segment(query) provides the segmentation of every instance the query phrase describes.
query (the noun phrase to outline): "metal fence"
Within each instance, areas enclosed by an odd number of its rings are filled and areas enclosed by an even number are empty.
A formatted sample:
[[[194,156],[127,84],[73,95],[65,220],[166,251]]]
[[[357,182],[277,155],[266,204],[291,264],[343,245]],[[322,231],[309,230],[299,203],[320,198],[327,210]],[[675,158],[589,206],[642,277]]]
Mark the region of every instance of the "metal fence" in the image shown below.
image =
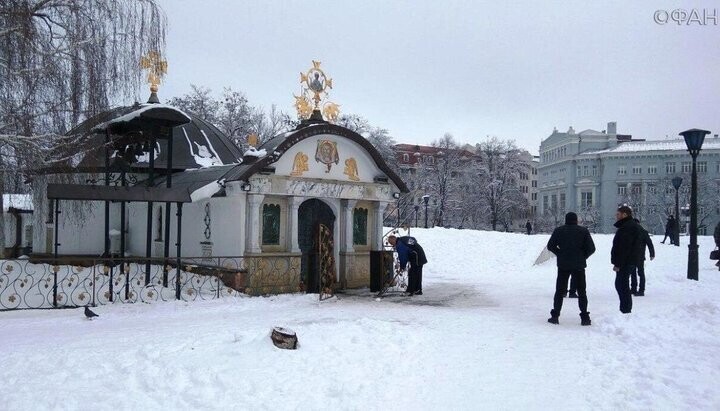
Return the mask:
[[[0,260],[0,310],[55,308],[66,308],[93,305],[179,300],[186,301],[207,300],[229,296],[256,295],[301,291],[300,270],[300,257],[291,255],[275,255],[270,257],[205,257],[183,258],[179,269],[174,264],[175,260],[136,258],[70,258],[48,259],[36,262],[25,259]]]

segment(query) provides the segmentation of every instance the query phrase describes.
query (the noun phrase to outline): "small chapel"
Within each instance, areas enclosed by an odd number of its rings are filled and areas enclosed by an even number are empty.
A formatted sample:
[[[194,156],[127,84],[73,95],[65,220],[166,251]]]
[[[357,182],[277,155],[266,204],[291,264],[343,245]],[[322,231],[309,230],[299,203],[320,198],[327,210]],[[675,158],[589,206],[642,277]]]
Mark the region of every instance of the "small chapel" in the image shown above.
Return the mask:
[[[39,170],[33,180],[33,258],[94,257],[129,259],[136,258],[167,266],[225,267],[231,272],[222,277],[227,286],[249,294],[258,294],[366,287],[370,285],[372,258],[384,250],[383,218],[387,208],[409,190],[400,177],[389,168],[376,148],[361,135],[333,123],[338,118],[338,106],[326,100],[332,81],[316,61],[300,78],[301,95],[294,98],[300,120],[297,127],[259,144],[253,136],[248,137],[249,149],[244,151],[212,124],[194,114],[161,103],[157,95],[159,80],[167,65],[156,55],[148,57],[151,74],[151,95],[147,103],[115,108],[82,122],[67,134],[84,136],[64,161]]]

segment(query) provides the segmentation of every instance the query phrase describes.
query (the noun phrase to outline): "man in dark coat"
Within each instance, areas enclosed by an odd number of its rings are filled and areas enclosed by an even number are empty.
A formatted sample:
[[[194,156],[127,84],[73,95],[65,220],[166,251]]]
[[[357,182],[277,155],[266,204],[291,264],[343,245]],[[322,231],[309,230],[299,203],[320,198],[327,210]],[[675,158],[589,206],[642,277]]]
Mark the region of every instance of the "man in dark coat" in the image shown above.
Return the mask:
[[[422,268],[427,262],[423,248],[419,245],[414,237],[406,236],[401,237],[389,236],[388,241],[397,251],[401,270],[404,270],[409,262],[408,279],[408,286],[406,291],[410,296],[417,295],[422,295]]]
[[[527,235],[530,235],[532,231],[532,225],[530,221],[528,220],[526,223],[526,227]]]
[[[635,222],[632,216],[632,209],[626,205],[621,205],[616,212],[616,223],[614,224],[617,230],[613,240],[613,244],[611,252],[611,263],[616,274],[615,287],[619,297],[620,303],[620,311],[625,314],[630,313],[632,309],[632,296],[630,288],[630,278],[635,271],[639,261],[640,249],[644,254],[644,249],[645,245],[640,226]]]
[[[586,279],[585,275],[586,261],[595,251],[595,245],[587,228],[578,225],[578,219],[576,213],[570,212],[565,215],[565,225],[556,228],[553,232],[547,245],[548,250],[557,256],[557,264],[558,270],[553,305],[549,322],[557,325],[569,279],[572,275],[577,292],[582,326],[591,324],[587,307],[588,303],[586,291]]]
[[[714,234],[713,235],[716,246],[716,247],[720,248],[720,221],[716,226],[714,230]],[[720,262],[719,260],[716,264],[716,266],[720,267]]]
[[[642,251],[638,258],[636,274],[634,271],[631,277],[631,293],[636,296],[644,296],[646,280],[644,268],[645,256],[645,249],[648,248],[651,262],[655,257],[655,252],[654,247],[647,230],[642,227],[639,220],[635,219],[635,222],[639,225],[642,232]],[[639,278],[639,289],[638,286],[638,276]]]
[[[664,239],[660,243],[664,244],[666,239],[670,236],[670,243],[671,245],[675,245],[675,238],[676,238],[674,234],[675,228],[675,220],[673,215],[672,216],[671,214],[667,220],[665,228],[665,234]]]

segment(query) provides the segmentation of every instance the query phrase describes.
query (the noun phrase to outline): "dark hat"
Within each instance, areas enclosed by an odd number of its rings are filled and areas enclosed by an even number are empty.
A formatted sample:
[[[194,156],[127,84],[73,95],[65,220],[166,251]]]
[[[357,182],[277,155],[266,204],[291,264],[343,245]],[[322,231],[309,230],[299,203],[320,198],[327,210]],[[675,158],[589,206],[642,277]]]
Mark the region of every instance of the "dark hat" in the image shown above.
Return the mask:
[[[568,212],[565,217],[565,224],[577,224],[578,222],[578,218],[576,213],[572,212]]]
[[[632,216],[632,209],[629,205],[625,204],[623,204],[618,207],[617,211],[629,215],[627,216]]]

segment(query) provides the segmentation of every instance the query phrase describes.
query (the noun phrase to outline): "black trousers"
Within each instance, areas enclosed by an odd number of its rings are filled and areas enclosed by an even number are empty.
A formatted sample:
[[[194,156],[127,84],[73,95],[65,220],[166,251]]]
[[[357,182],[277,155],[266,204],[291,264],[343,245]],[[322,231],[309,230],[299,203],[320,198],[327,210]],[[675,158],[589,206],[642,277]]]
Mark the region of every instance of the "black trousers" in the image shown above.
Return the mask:
[[[620,311],[624,313],[630,313],[632,309],[632,296],[630,288],[630,279],[632,275],[636,270],[636,266],[632,265],[627,265],[620,268],[618,272],[616,272],[615,287],[619,297],[620,303]]]
[[[417,292],[422,291],[422,265],[415,265],[411,264],[408,273],[408,286],[405,292],[413,293]]]
[[[560,314],[569,279],[572,276],[578,296],[578,305],[581,313],[587,312],[588,301],[586,291],[586,278],[584,269],[572,270],[564,270],[558,269],[558,273],[556,283],[553,308],[558,315]]]
[[[670,238],[670,244],[673,245],[675,244],[675,236],[673,232],[669,230],[666,230],[664,238],[662,241],[663,244],[668,237]]]
[[[644,269],[644,262],[640,262],[637,266],[636,273],[634,270],[631,276],[631,288],[632,292],[638,291],[644,293],[645,289],[646,279]],[[638,276],[639,278],[639,288],[638,285]]]

